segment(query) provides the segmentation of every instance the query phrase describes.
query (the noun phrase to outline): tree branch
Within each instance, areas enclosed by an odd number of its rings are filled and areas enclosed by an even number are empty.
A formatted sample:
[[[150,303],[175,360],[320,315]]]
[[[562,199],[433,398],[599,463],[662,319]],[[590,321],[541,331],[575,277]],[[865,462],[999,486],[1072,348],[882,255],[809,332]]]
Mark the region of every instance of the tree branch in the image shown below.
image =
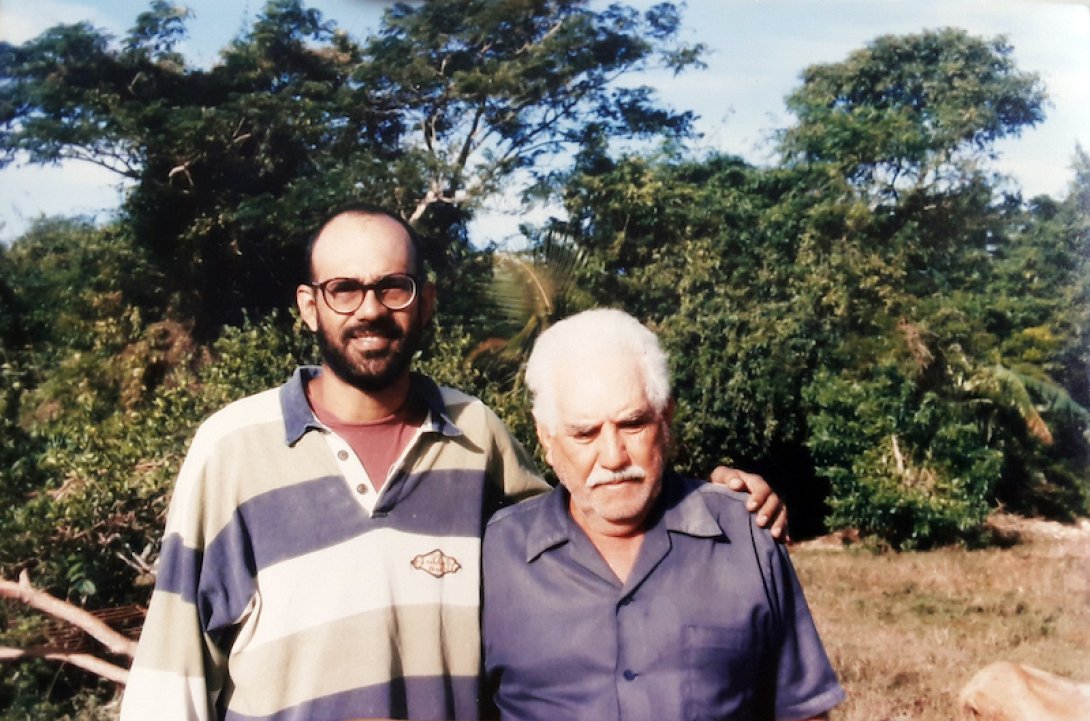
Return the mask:
[[[55,618],[70,624],[84,631],[104,645],[112,653],[132,657],[135,651],[136,643],[109,626],[89,612],[32,586],[25,568],[20,574],[18,583],[0,577],[0,598],[13,599]]]
[[[70,653],[59,650],[46,648],[25,650],[11,647],[0,646],[0,661],[17,660],[28,658],[40,658],[74,665],[120,685],[125,685],[127,681],[128,670],[89,654],[83,653]]]

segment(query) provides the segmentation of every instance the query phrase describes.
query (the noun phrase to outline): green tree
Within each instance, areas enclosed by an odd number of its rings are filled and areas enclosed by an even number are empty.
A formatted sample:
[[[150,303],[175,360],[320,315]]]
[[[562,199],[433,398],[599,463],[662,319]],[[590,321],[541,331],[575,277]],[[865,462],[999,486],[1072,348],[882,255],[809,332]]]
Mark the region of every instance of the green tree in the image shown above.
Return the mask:
[[[185,13],[156,0],[118,47],[88,25],[58,26],[22,46],[0,46],[0,161],[21,157],[35,164],[75,158],[103,165],[134,183],[124,204],[123,220],[163,276],[166,310],[176,319],[194,321],[197,338],[207,341],[224,322],[238,322],[244,309],[259,314],[284,304],[298,278],[299,252],[306,232],[333,207],[358,198],[391,206],[421,225],[435,241],[433,261],[462,260],[467,250],[464,222],[473,208],[515,176],[593,139],[687,133],[691,116],[660,110],[647,88],[617,89],[612,84],[617,78],[660,62],[679,70],[697,61],[700,51],[675,42],[680,16],[668,2],[641,14],[619,5],[595,13],[575,0],[532,3],[461,1],[398,5],[386,13],[379,35],[360,43],[296,0],[271,0],[252,27],[228,46],[210,69],[188,67],[175,47],[184,34]]]
[[[677,43],[680,13],[670,2],[654,6],[642,16],[632,8],[615,3],[598,13],[588,10],[584,1],[564,0],[524,3],[459,0],[413,6],[401,3],[387,13],[380,35],[367,44],[372,63],[361,71],[366,83],[394,89],[405,107],[405,125],[415,133],[411,145],[423,154],[421,193],[412,196],[415,219],[433,202],[473,206],[499,189],[517,170],[532,170],[550,156],[579,149],[601,138],[655,137],[664,134],[683,135],[689,132],[691,113],[675,114],[657,107],[648,87],[624,88],[613,84],[618,79],[660,63],[677,72],[697,62],[703,47]]]
[[[1005,341],[1010,335],[1034,336],[1030,314],[1006,316],[1006,327],[996,323],[998,309],[1023,303],[1020,291],[1000,281],[1004,274],[1025,272],[1025,244],[1012,230],[1012,217],[1020,217],[1018,199],[998,196],[1003,180],[987,170],[995,142],[1041,120],[1044,94],[1036,77],[1017,71],[1005,40],[983,41],[953,29],[896,38],[880,38],[842,63],[812,67],[788,101],[800,121],[781,136],[785,166],[810,180],[790,217],[805,215],[798,258],[801,304],[815,308],[825,335],[816,373],[803,388],[811,431],[807,442],[820,472],[832,481],[832,523],[863,527],[898,545],[926,545],[972,534],[1005,486],[1024,486],[1050,466],[1041,450],[1053,441],[1036,406],[1043,394],[1064,393],[1040,363],[1028,368]],[[1049,292],[1039,302],[1056,312],[1064,292]],[[1053,235],[1048,252],[1071,258]],[[1065,499],[1077,508],[1083,501],[1075,495]]]
[[[812,65],[803,72],[803,85],[786,99],[788,107],[799,121],[781,134],[781,148],[788,163],[813,163],[827,166],[830,175],[842,178],[877,201],[888,201],[909,190],[942,191],[971,183],[983,169],[983,161],[995,157],[994,142],[1017,134],[1043,120],[1044,89],[1036,75],[1019,71],[1012,60],[1013,48],[1005,38],[979,39],[960,29],[949,28],[910,35],[880,37],[839,63]]]
[[[1061,202],[1047,197],[1034,198],[1026,207],[1012,208],[1005,241],[997,253],[996,272],[991,289],[974,310],[982,326],[995,336],[998,356],[1015,393],[1024,388],[1024,405],[1030,404],[1042,417],[1029,421],[1041,443],[1021,443],[1014,452],[1006,453],[1007,464],[998,491],[1000,499],[1010,507],[1029,513],[1041,513],[1062,517],[1084,509],[1090,496],[1089,459],[1086,432],[1090,420],[1090,358],[1090,201],[1090,162],[1080,149],[1074,159],[1075,178]]]
[[[270,2],[253,27],[223,51],[220,62],[208,70],[187,67],[173,47],[184,35],[185,14],[162,0],[155,1],[117,48],[99,31],[85,25],[58,26],[22,46],[3,48],[3,156],[7,161],[20,154],[33,164],[78,159],[107,167],[132,184],[123,208],[124,223],[160,274],[165,302],[157,310],[185,322],[194,321],[199,338],[209,340],[224,321],[238,321],[244,308],[259,312],[283,305],[297,274],[301,234],[326,207],[348,198],[355,182],[382,178],[376,170],[396,155],[400,130],[396,120],[380,112],[366,90],[349,82],[360,57],[357,46],[298,2]],[[340,159],[335,172],[329,172],[333,157]]]
[[[1065,234],[1023,214],[1018,198],[998,195],[1005,182],[987,170],[993,142],[1039,120],[1044,96],[1035,77],[1018,72],[1003,40],[986,42],[949,30],[876,40],[841,63],[811,68],[789,100],[800,120],[782,133],[784,163],[762,171],[726,157],[688,160],[669,149],[659,159],[586,157],[567,186],[568,230],[596,260],[588,264],[600,301],[622,305],[659,326],[672,352],[681,404],[678,426],[679,464],[699,471],[722,457],[762,469],[803,507],[815,506],[829,483],[831,524],[857,526],[898,546],[919,546],[973,535],[992,505],[1039,477],[1072,490],[1071,476],[1085,478],[1085,456],[1069,444],[1064,483],[1046,431],[1074,404],[1046,400],[1070,398],[1040,360],[1059,367],[1058,347],[1076,348],[1071,270],[1081,267]],[[1027,271],[1029,229],[1037,239],[1036,263],[1059,263],[1036,312],[1010,315],[1007,331],[989,319],[989,312],[1021,302],[1015,286],[1000,279]],[[1040,315],[1051,317],[1052,350],[1035,342],[1038,362],[1012,353],[1008,332],[1043,342]],[[1079,493],[1068,493],[1059,504],[1076,511],[1082,502]],[[1081,438],[1077,410],[1064,437]]]

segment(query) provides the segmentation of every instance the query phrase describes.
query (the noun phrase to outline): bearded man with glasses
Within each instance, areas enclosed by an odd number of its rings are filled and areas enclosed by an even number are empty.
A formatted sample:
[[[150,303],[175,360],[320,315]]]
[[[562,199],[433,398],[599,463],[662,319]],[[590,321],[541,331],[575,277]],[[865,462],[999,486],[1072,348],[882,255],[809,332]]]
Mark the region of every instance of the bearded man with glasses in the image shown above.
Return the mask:
[[[205,421],[195,435],[174,490],[152,600],[121,708],[122,721],[191,721],[216,719],[337,721],[365,716],[404,719],[471,719],[480,716],[480,537],[489,518],[501,506],[547,490],[525,451],[491,410],[477,399],[412,372],[410,363],[435,308],[435,288],[424,276],[416,234],[401,218],[376,208],[355,207],[336,213],[314,236],[307,249],[308,278],[295,292],[299,313],[320,344],[322,367],[301,366],[286,385],[234,402]],[[760,477],[717,469],[716,478],[749,484],[755,510],[781,531],[784,518],[778,500]]]

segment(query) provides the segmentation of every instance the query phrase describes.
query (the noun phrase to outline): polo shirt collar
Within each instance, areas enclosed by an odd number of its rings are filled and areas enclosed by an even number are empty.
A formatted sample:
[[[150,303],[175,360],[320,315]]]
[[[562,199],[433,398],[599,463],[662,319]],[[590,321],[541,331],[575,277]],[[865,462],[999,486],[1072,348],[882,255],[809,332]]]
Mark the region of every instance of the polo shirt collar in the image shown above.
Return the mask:
[[[281,387],[279,396],[285,429],[285,441],[288,446],[294,446],[304,434],[311,430],[324,430],[325,426],[319,422],[307,400],[305,389],[308,382],[319,375],[321,369],[316,366],[299,366],[295,370],[290,380]]]
[[[712,538],[725,537],[724,531],[697,489],[704,481],[688,479],[668,470],[664,476],[662,493],[658,501],[664,508],[663,514],[655,526],[662,525],[667,531],[686,534],[691,536]],[[561,484],[546,496],[537,512],[528,531],[526,545],[526,562],[530,562],[548,550],[570,542],[570,534],[574,526],[569,521],[570,514],[568,508],[569,494]]]
[[[462,437],[464,433],[455,423],[451,417],[443,400],[440,387],[430,378],[422,374],[412,373],[410,393],[423,401],[429,410],[428,418],[425,423],[423,430],[435,432],[450,438]]]
[[[286,444],[293,447],[309,430],[325,431],[326,427],[317,419],[306,397],[306,384],[322,373],[319,366],[308,365],[296,367],[291,379],[280,388],[279,396],[284,422]],[[411,377],[411,391],[425,403],[429,411],[423,430],[427,432],[435,432],[451,438],[460,437],[464,434],[452,420],[443,401],[441,391],[436,383],[424,375],[413,373]]]

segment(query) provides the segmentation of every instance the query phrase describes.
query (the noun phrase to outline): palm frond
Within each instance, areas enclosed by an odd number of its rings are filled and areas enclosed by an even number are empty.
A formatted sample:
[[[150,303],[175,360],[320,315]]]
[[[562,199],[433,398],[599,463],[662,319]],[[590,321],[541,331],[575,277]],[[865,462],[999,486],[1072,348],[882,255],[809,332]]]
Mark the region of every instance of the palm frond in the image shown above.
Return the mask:
[[[1072,399],[1065,389],[1052,381],[1028,375],[998,363],[979,368],[969,383],[970,389],[988,395],[996,402],[1016,409],[1022,417],[1029,433],[1047,445],[1053,442],[1052,433],[1041,412],[1064,413],[1090,425],[1090,412]],[[1034,396],[1041,400],[1040,404],[1034,401]]]
[[[578,271],[585,266],[584,254],[568,237],[558,233],[548,233],[534,249],[517,253],[498,253],[494,255],[493,280],[488,292],[496,306],[518,331],[506,338],[489,338],[478,345],[469,356],[470,363],[478,364],[514,366],[515,373],[528,354],[537,336],[554,321],[559,308],[576,304]]]

